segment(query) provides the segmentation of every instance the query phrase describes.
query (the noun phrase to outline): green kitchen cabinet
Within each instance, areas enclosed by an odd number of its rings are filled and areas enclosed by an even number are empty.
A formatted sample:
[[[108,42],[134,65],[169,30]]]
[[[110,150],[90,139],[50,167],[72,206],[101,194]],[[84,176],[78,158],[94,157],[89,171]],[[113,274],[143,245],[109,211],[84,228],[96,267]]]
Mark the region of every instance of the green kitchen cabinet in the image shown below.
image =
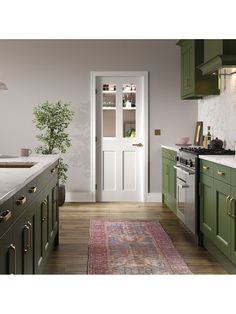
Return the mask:
[[[211,240],[213,240],[214,234],[213,235],[214,229],[214,201],[213,182],[213,178],[207,175],[205,175],[201,173],[200,176],[200,231]]]
[[[205,96],[210,95],[219,95],[218,82],[218,78],[213,76],[203,76],[200,69],[197,68],[200,64],[204,62],[204,40],[181,40],[177,43],[181,48],[181,99],[200,99]]]
[[[177,163],[173,160],[175,160],[176,152],[170,150],[164,149],[162,149],[162,197],[163,203],[165,203],[169,209],[170,208],[175,214],[176,212],[176,170],[173,166]]]
[[[228,211],[227,204],[230,197],[230,185],[224,183],[218,180],[214,180],[214,200],[215,222],[215,226],[214,237],[213,241],[217,248],[226,255],[226,256],[230,258],[231,250],[230,246],[231,242],[230,229],[230,216],[228,215]]]
[[[230,272],[236,273],[236,221],[235,217],[236,197],[236,169],[211,162],[202,160],[200,162],[200,230],[203,235],[203,242],[205,247],[210,250],[211,253],[228,268]]]
[[[58,188],[58,167],[56,162],[14,195],[4,203],[0,205],[0,274],[38,274],[42,272],[47,260],[47,258],[53,246],[58,244],[59,229],[58,231],[59,219],[57,190]]]

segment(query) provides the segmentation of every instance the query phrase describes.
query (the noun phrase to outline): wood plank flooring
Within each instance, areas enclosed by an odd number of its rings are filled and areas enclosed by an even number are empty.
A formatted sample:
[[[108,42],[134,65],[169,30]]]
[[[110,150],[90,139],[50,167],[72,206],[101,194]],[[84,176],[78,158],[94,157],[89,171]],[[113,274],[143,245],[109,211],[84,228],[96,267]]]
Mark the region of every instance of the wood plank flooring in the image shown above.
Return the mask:
[[[60,235],[59,246],[53,250],[49,258],[47,266],[45,270],[45,274],[87,274],[87,269],[88,251],[89,227],[90,219],[129,219],[152,220],[159,220],[167,233],[170,237],[176,248],[182,256],[192,272],[195,274],[227,274],[220,264],[203,248],[197,245],[178,219],[166,206],[161,203],[116,203],[68,203],[59,209],[60,215]]]

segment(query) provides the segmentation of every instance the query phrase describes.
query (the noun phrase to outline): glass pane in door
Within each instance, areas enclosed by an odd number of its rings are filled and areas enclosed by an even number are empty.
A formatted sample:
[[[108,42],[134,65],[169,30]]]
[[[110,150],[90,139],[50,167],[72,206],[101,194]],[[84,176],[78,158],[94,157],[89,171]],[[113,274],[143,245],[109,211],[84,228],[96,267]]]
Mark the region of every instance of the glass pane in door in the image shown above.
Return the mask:
[[[127,138],[136,137],[136,111],[135,109],[123,108],[123,137]]]
[[[116,85],[114,84],[103,84],[103,92],[102,90],[103,98],[103,108],[115,108],[116,106]]]
[[[134,84],[123,84],[122,89],[122,102],[123,108],[135,108],[136,106],[136,85]]]

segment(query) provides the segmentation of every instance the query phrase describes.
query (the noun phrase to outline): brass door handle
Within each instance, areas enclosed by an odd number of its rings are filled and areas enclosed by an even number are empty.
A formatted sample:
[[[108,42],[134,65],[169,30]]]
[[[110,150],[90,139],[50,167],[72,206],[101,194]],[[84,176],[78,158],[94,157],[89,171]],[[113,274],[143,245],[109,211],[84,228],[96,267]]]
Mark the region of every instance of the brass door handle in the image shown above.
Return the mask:
[[[37,187],[34,186],[29,189],[29,193],[35,193],[37,191]]]
[[[16,201],[17,206],[18,205],[23,205],[26,201],[26,197],[24,196],[20,198]]]
[[[228,202],[230,198],[230,196],[229,194],[226,198],[225,209],[225,213],[229,215],[230,215],[229,206],[228,207]]]
[[[223,176],[225,175],[225,173],[221,171],[218,170],[217,173],[218,175]]]
[[[0,217],[0,223],[4,223],[8,221],[11,217],[12,214],[10,210],[7,210],[1,214]]]
[[[208,166],[204,166],[202,167],[204,170],[208,170],[210,168]]]
[[[235,201],[233,197],[231,197],[229,202],[230,206],[230,215],[233,219],[235,216]],[[232,203],[234,205],[232,209]]]
[[[27,253],[29,249],[29,241],[28,243],[29,235],[29,231],[30,233],[29,229],[30,229],[28,225],[27,224],[24,226],[24,230],[28,231],[27,232],[27,238],[26,236],[27,240],[27,244],[25,245],[26,240],[25,242],[25,235],[24,238],[24,253]]]
[[[136,144],[132,144],[132,146],[141,147],[143,147],[143,144],[141,143],[134,143]]]
[[[16,248],[12,243],[9,248],[14,254],[14,264],[13,271],[9,269],[9,273],[12,274],[16,274]]]

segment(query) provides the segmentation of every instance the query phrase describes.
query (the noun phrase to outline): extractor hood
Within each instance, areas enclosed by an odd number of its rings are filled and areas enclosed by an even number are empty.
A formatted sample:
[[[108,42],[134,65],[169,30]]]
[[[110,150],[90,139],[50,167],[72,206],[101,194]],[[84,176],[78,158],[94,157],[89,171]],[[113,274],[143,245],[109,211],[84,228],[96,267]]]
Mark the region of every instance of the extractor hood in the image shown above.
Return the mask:
[[[200,64],[197,68],[201,70],[203,75],[221,75],[221,74],[225,75],[229,75],[235,73],[236,69],[236,40],[226,39],[222,40],[216,40],[208,39],[204,41],[204,63]]]
[[[226,69],[226,73],[229,75],[235,73],[236,73],[236,55],[218,55],[216,56],[205,63],[199,65],[198,67],[202,72],[203,75],[216,75],[218,71],[221,73]]]

